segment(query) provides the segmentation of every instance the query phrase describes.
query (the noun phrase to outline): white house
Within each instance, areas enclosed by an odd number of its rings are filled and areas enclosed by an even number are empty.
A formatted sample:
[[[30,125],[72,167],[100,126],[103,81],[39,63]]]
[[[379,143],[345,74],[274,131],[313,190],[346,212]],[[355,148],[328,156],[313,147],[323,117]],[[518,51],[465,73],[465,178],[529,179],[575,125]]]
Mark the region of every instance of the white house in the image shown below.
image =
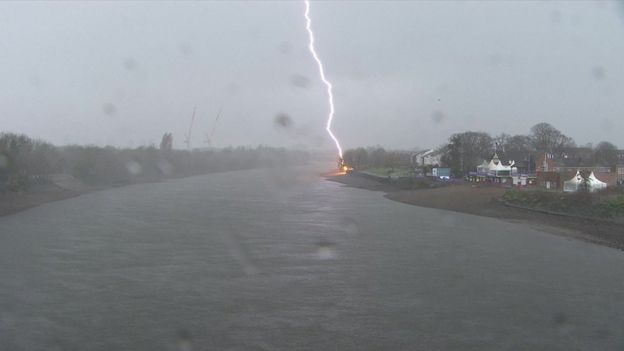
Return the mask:
[[[414,153],[410,156],[412,164],[417,167],[428,166],[435,166],[441,164],[441,158],[442,154],[439,150],[433,149],[424,150],[419,152]]]

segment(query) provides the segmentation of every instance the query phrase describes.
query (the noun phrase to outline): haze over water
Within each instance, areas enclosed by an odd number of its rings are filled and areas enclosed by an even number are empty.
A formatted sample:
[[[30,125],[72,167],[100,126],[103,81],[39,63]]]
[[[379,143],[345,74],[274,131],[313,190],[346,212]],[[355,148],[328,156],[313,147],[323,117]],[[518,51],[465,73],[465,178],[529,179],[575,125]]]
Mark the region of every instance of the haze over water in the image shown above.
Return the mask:
[[[0,348],[4,350],[174,350],[178,339],[191,340],[194,349],[242,350],[247,349],[369,350],[394,349],[498,350],[503,349],[594,350],[621,349],[624,345],[624,283],[624,257],[620,251],[554,236],[520,225],[492,219],[406,205],[383,199],[381,193],[349,188],[320,178],[317,169],[307,168],[240,171],[110,189],[48,204],[0,219]]]

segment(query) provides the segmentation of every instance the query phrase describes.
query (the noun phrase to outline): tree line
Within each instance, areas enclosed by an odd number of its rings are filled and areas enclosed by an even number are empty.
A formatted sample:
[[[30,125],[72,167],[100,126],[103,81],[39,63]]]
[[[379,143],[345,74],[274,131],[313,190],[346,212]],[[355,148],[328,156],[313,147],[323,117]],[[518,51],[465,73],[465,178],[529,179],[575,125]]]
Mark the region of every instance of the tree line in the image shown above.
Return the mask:
[[[55,146],[47,142],[30,138],[24,135],[9,133],[0,133],[0,191],[18,191],[27,190],[38,184],[50,183],[50,176],[54,174],[68,174],[88,184],[95,185],[110,185],[149,180],[197,175],[207,173],[270,166],[306,164],[310,156],[308,152],[261,146],[254,148],[244,147],[204,150],[173,150],[168,139],[160,147],[147,146],[130,149],[125,148],[69,145],[71,146]]]
[[[451,135],[446,143],[437,148],[441,158],[440,166],[450,168],[455,177],[462,177],[475,170],[476,166],[485,160],[489,160],[496,151],[502,160],[526,161],[533,164],[538,156],[547,153],[560,156],[568,150],[577,147],[576,142],[570,137],[548,123],[539,123],[531,127],[529,134],[508,135],[504,133],[496,136],[480,131],[467,131]],[[345,150],[344,155],[345,162],[355,169],[361,169],[379,167],[401,167],[410,165],[410,156],[414,152],[404,151],[387,151],[380,147],[361,148]],[[591,145],[584,146],[591,154],[591,162],[598,165],[615,166],[618,161],[618,149],[612,142],[602,141],[595,146]]]
[[[343,158],[346,164],[355,169],[358,170],[369,168],[406,167],[410,167],[410,158],[411,152],[402,150],[385,150],[382,146],[365,147],[361,147],[354,149],[348,149],[343,154]]]

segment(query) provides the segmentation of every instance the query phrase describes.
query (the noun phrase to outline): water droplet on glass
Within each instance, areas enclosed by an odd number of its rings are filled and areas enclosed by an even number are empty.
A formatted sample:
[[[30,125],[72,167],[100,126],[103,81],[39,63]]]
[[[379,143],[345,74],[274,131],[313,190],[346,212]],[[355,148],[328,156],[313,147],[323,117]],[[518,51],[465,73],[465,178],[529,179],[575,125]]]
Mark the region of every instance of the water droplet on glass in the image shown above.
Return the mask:
[[[560,11],[556,10],[550,11],[549,18],[551,22],[551,23],[556,24],[560,23],[561,19],[561,15]]]
[[[134,71],[137,67],[138,65],[136,61],[132,58],[126,58],[123,62],[124,68],[130,71]]]
[[[592,73],[593,77],[597,80],[602,80],[606,78],[606,74],[605,69],[601,66],[596,66],[592,69]]]
[[[182,329],[178,331],[177,340],[176,345],[177,343],[177,350],[180,351],[191,351],[192,349],[192,338],[191,333],[184,329]]]
[[[302,75],[296,74],[291,77],[291,83],[295,86],[300,88],[304,88],[304,89],[309,87],[310,81],[308,78]]]
[[[289,42],[285,41],[279,44],[278,49],[282,54],[290,54],[292,51],[292,46]]]
[[[564,324],[566,323],[567,318],[565,314],[561,312],[558,312],[553,315],[553,323],[557,325]]]
[[[142,172],[142,168],[140,164],[138,162],[134,161],[128,161],[125,166],[129,173],[134,176],[138,175]]]
[[[190,43],[188,42],[183,42],[179,44],[179,51],[182,55],[186,56],[190,56],[192,53],[192,47]]]
[[[316,258],[320,260],[331,260],[336,258],[337,256],[335,246],[333,243],[326,241],[321,241],[316,244],[316,248],[315,253]]]
[[[432,114],[431,119],[433,123],[438,125],[444,123],[446,116],[443,111],[434,111]]]
[[[351,218],[347,217],[345,217],[342,222],[341,225],[344,231],[349,234],[353,235],[358,234],[359,230],[357,223]]]
[[[498,54],[490,54],[488,58],[488,65],[495,67],[500,66],[503,62],[503,58]]]
[[[614,129],[615,127],[615,126],[614,122],[610,119],[603,119],[601,122],[601,128],[605,131],[610,131]]]
[[[171,163],[166,160],[159,160],[157,166],[161,173],[165,176],[169,176],[173,174],[174,168],[171,164]]]
[[[106,115],[113,116],[117,111],[117,109],[115,105],[111,103],[106,103],[102,106],[102,110]]]
[[[294,122],[293,121],[291,117],[285,113],[279,113],[275,116],[274,120],[274,123],[277,127],[287,129],[291,128]]]

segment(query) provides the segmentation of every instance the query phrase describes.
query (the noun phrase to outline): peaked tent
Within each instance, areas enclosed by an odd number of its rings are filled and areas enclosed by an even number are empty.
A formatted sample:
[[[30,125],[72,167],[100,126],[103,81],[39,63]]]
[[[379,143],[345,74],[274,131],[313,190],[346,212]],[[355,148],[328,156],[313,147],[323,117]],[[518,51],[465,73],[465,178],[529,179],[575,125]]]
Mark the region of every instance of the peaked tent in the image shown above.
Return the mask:
[[[583,179],[578,170],[577,170],[576,174],[573,178],[569,180],[564,182],[563,189],[564,192],[576,192],[580,188],[583,183]]]
[[[588,178],[589,188],[591,192],[596,191],[607,188],[607,183],[601,181],[595,177],[594,172],[591,172],[590,176]]]

